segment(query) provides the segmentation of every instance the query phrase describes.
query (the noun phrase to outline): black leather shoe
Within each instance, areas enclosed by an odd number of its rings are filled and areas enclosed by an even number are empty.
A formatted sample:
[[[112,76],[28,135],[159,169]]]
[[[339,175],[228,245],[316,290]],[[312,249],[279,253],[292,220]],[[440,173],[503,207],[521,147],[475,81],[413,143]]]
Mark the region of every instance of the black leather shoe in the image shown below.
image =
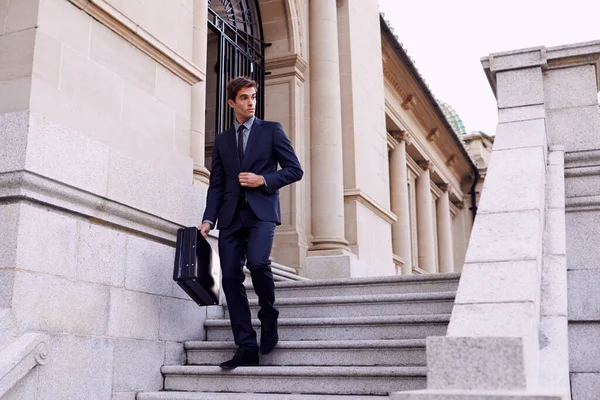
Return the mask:
[[[259,362],[259,357],[258,352],[250,352],[240,348],[236,352],[232,359],[224,362],[219,366],[223,369],[230,370],[242,366],[257,366]]]
[[[262,327],[261,325],[261,329],[260,350],[261,354],[268,354],[274,349],[277,344],[279,340],[277,328],[277,323],[276,323],[268,327]]]

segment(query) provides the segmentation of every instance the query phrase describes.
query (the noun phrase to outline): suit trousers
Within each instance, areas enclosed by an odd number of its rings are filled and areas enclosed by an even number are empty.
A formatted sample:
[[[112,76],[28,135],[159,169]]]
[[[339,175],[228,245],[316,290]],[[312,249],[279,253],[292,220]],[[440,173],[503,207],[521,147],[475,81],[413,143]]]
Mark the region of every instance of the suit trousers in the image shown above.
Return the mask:
[[[254,289],[259,299],[260,309],[258,313],[258,317],[263,327],[269,327],[276,323],[279,313],[274,305],[275,299],[273,275],[269,258],[272,247],[275,228],[275,223],[261,220],[256,216],[247,203],[240,201],[231,224],[226,228],[219,231],[219,250],[222,273],[223,289],[226,297],[235,344],[245,350],[253,352],[258,350],[256,333],[252,326],[250,309],[245,288],[243,284],[245,277],[243,270],[244,263],[250,271]]]

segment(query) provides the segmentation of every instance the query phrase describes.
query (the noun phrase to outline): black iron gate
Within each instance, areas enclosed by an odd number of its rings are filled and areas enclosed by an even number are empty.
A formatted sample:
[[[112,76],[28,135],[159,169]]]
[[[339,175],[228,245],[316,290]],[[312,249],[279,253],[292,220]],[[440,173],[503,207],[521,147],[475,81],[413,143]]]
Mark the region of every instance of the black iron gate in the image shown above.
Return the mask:
[[[219,36],[217,72],[217,80],[215,132],[219,133],[233,125],[233,110],[226,105],[227,100],[226,85],[232,79],[238,76],[246,76],[256,81],[259,87],[255,114],[258,118],[263,118],[264,112],[264,87],[265,65],[264,56],[265,44],[263,40],[261,20],[257,0],[209,0],[208,19],[208,27]]]

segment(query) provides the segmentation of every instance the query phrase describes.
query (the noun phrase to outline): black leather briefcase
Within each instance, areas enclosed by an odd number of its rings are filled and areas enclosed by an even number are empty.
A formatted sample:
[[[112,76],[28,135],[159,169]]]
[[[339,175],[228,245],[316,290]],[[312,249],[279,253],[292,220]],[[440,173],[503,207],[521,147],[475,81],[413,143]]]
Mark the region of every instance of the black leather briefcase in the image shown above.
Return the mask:
[[[178,228],[177,236],[176,251],[173,278],[184,291],[199,305],[214,305],[218,304],[219,296],[219,283],[217,270],[218,266],[213,266],[213,252],[209,243],[200,233],[196,227]]]

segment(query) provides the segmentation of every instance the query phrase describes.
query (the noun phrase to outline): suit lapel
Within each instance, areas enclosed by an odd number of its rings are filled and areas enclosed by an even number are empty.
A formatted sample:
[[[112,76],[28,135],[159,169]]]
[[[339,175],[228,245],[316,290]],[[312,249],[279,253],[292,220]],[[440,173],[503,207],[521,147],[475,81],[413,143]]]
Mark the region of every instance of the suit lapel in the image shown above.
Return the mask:
[[[237,151],[236,134],[235,129],[233,127],[223,133],[226,135],[226,142],[229,149],[233,158],[237,171],[241,171],[241,166]]]
[[[262,120],[255,118],[254,122],[251,128],[249,136],[248,141],[244,155],[244,161],[241,167],[243,170],[248,161],[252,154],[252,149],[255,142],[260,133],[260,131],[262,128]]]

